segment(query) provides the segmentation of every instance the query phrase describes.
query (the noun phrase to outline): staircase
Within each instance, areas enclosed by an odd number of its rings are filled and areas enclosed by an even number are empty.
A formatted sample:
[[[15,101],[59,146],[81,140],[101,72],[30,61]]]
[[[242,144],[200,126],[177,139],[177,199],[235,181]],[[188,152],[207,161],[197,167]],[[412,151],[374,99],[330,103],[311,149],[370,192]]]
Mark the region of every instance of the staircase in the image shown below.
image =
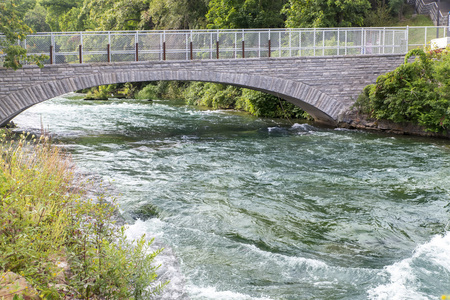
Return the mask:
[[[408,4],[413,5],[418,14],[428,14],[436,26],[449,26],[449,21],[450,1],[446,1],[442,0],[440,2],[440,9],[439,24],[437,24],[437,14],[438,6],[436,0],[408,0]]]

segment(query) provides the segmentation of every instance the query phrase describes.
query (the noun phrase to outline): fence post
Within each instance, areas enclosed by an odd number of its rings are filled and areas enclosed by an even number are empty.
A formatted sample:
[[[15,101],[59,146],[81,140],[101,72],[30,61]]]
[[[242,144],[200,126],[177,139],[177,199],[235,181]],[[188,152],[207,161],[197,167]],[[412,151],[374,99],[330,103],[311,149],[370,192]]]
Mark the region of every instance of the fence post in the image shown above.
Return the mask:
[[[324,29],[322,32],[322,56],[325,56],[325,35],[326,31]]]
[[[316,29],[314,26],[313,39],[313,46],[314,56],[316,56]]]
[[[338,27],[337,36],[337,55],[340,55],[340,30]]]
[[[216,58],[219,59],[219,42],[217,39],[216,44]]]
[[[289,57],[292,57],[292,30],[293,29],[289,28]]]
[[[51,43],[50,41],[51,47],[51,55],[50,59],[51,63],[56,63],[55,56],[56,58],[55,53],[56,49],[55,46],[55,42],[53,33],[51,33]]]
[[[365,51],[366,53],[365,48],[365,41],[364,28],[361,28],[361,45],[362,43],[361,51],[362,53],[360,54],[366,54]]]
[[[165,35],[165,31],[163,31],[163,59],[165,62],[166,58],[166,46]]]
[[[219,59],[219,30],[217,30],[216,33],[216,58]]]
[[[191,29],[190,34],[190,59],[193,60],[193,33]]]
[[[347,45],[348,37],[348,31],[346,28],[345,33],[345,41],[344,45],[345,49],[344,47],[345,51],[345,55],[347,55],[348,51]]]
[[[268,56],[270,59],[271,55],[271,42],[270,37],[269,35],[268,46]]]
[[[246,41],[242,40],[242,58],[245,58],[245,42]]]
[[[282,51],[281,36],[281,32],[280,30],[278,35],[279,37],[278,43],[279,47],[278,46],[279,50],[279,57],[283,56],[282,55]]]
[[[139,47],[139,43],[135,43],[135,61],[138,62],[139,60],[139,49],[138,51]]]
[[[406,49],[405,53],[407,53],[409,50],[409,27],[407,24],[406,29],[406,39],[405,37],[406,43],[406,47],[405,51]]]
[[[440,0],[438,0],[437,3],[437,18],[436,16],[437,22],[436,20],[437,28],[437,34],[436,38],[439,38],[439,34],[440,18]]]
[[[163,59],[165,62],[166,58],[166,43],[164,40],[163,45]]]
[[[259,31],[258,34],[258,58],[261,58],[261,31]]]
[[[83,36],[81,31],[80,34],[80,38],[79,53],[79,59],[81,65],[83,62]]]
[[[135,61],[139,61],[139,41],[138,30],[135,34]]]
[[[108,55],[107,60],[109,62],[111,62],[111,33],[112,32],[108,31],[108,37],[107,52],[107,57]]]

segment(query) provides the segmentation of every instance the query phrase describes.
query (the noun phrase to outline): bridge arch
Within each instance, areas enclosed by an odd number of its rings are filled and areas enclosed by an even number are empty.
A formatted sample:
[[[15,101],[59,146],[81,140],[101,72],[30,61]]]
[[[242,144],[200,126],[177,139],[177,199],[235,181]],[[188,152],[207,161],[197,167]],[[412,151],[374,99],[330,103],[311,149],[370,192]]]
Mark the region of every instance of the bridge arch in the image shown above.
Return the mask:
[[[35,85],[18,91],[9,95],[2,100],[3,104],[0,108],[6,116],[0,125],[4,125],[20,113],[34,105],[61,95],[67,93],[96,86],[130,82],[169,81],[197,81],[218,83],[237,86],[265,92],[279,97],[290,102],[306,111],[317,120],[325,123],[334,124],[337,116],[345,108],[341,103],[315,88],[301,82],[261,75],[231,73],[212,71],[193,71],[179,70],[155,71],[149,70],[113,72],[84,75],[53,81],[39,83]]]
[[[158,61],[68,64],[48,65],[41,69],[35,66],[27,66],[16,71],[0,68],[0,126],[4,125],[21,112],[36,104],[66,93],[95,86],[110,84],[130,82],[167,81],[197,81],[227,84],[266,92],[286,100],[310,113],[318,121],[331,124],[336,123],[342,113],[349,109],[365,86],[374,82],[378,76],[391,70],[403,63],[404,55],[392,54],[374,55],[273,58],[241,59],[219,59],[180,61]]]

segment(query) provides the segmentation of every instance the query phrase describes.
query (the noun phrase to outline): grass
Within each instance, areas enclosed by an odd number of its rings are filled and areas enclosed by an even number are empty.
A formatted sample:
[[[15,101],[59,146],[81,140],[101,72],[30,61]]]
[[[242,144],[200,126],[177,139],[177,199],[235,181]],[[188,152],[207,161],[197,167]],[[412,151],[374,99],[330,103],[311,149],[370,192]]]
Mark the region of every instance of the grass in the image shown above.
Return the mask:
[[[158,267],[153,265],[153,259],[163,250],[150,251],[151,242],[144,237],[132,242],[127,241],[124,228],[116,226],[113,221],[116,210],[115,206],[105,202],[101,197],[97,199],[86,199],[83,189],[87,185],[77,180],[70,157],[59,148],[51,145],[47,136],[39,138],[23,134],[16,139],[7,139],[6,131],[0,131],[0,277],[8,272],[22,275],[37,291],[41,299],[146,299],[160,292],[165,283],[157,282],[156,271]],[[4,281],[0,280],[0,290]],[[74,189],[74,184],[81,186]]]
[[[402,20],[397,17],[392,19],[391,24],[388,25],[390,26],[435,26],[429,15],[424,15],[414,14],[414,9],[411,5],[406,5],[404,12]]]

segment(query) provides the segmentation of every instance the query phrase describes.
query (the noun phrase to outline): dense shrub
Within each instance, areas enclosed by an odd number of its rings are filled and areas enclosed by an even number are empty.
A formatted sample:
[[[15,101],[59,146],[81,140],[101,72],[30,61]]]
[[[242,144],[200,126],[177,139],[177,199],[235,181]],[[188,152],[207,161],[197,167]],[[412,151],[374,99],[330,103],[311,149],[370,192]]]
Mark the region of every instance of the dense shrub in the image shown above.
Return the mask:
[[[365,88],[355,104],[359,111],[366,113],[377,119],[385,119],[400,123],[411,123],[423,126],[429,131],[438,132],[448,130],[450,123],[450,57],[446,51],[431,51],[426,53],[417,49],[409,52],[405,58],[405,62],[393,71],[378,77],[376,84],[370,85]],[[414,61],[408,63],[409,57],[417,56]]]
[[[285,118],[310,118],[310,116],[298,107],[275,96],[265,93],[253,90],[220,84],[195,82],[190,84],[184,92],[184,96],[188,104],[205,106],[213,108],[230,109],[234,109],[246,111],[258,117]]]

